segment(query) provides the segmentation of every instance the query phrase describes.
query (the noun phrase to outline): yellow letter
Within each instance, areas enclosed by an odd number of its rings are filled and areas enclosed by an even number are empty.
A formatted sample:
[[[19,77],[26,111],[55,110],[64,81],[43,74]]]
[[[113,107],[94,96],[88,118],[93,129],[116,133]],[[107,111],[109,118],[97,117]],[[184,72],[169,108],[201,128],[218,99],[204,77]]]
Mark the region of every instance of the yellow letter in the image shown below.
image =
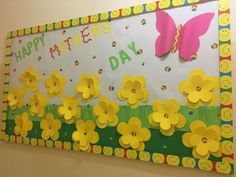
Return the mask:
[[[78,33],[74,33],[76,34],[71,37],[72,43],[74,46],[81,45],[81,36],[79,32],[76,32]]]

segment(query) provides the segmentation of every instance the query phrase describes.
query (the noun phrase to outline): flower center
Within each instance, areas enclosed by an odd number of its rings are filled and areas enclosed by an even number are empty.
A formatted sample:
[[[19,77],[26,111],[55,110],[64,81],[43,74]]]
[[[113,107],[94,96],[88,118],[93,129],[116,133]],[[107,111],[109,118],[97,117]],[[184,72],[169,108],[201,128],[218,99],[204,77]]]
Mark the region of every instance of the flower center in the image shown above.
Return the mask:
[[[201,87],[197,86],[196,89],[197,91],[201,91]]]
[[[68,109],[70,111],[73,109],[69,106]]]
[[[203,143],[207,143],[208,141],[209,140],[205,137],[203,137],[202,140]]]
[[[87,132],[84,132],[85,137],[87,134]]]
[[[164,115],[164,118],[168,119],[169,117],[169,116],[166,112]]]
[[[137,134],[135,132],[131,132],[131,134],[134,138]]]
[[[89,90],[91,87],[91,85],[89,83],[88,86]]]
[[[14,100],[17,100],[17,96],[14,96]]]
[[[38,106],[39,105],[37,101],[35,104],[35,106]]]
[[[32,81],[32,79],[29,79],[30,84]]]
[[[136,93],[136,89],[132,89],[131,92],[135,94]]]
[[[57,85],[55,81],[53,84],[55,87]]]
[[[52,127],[50,124],[48,127],[51,131]]]
[[[104,114],[108,114],[108,113],[105,109]]]

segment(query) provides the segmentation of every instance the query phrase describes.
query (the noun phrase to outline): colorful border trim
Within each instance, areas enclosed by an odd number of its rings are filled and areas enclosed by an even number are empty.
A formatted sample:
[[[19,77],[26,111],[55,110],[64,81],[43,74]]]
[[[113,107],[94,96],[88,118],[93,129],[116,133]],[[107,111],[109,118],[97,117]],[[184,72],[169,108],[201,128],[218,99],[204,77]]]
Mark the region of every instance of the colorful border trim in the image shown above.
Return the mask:
[[[105,21],[111,21],[111,20],[124,17],[152,12],[159,9],[165,9],[184,6],[199,3],[197,4],[211,1],[215,1],[213,0],[182,0],[178,1],[174,0],[160,0],[160,1],[139,5],[111,11],[82,17],[72,19],[63,21],[56,22],[48,24],[31,27],[12,31],[8,33],[8,37],[12,38],[22,36],[39,33],[42,33],[48,31],[63,29],[78,26],[94,23]]]
[[[219,0],[219,41],[220,63],[220,75],[221,109],[221,117],[222,143],[222,154],[223,152],[222,162],[217,162],[209,160],[198,160],[191,157],[183,157],[181,160],[178,156],[172,155],[144,152],[138,152],[134,150],[120,148],[104,147],[93,145],[90,151],[96,154],[102,154],[110,156],[122,157],[130,159],[138,159],[144,161],[149,161],[160,164],[167,164],[176,166],[180,166],[192,168],[197,168],[208,171],[216,171],[220,173],[231,174],[233,173],[233,132],[232,128],[233,124],[232,113],[232,78],[231,74],[232,70],[231,65],[231,54],[230,49],[231,40],[226,40],[221,38],[220,33],[221,30],[228,30],[230,34],[230,21],[229,17],[230,13],[229,7],[229,0]],[[6,134],[7,104],[7,96],[9,88],[10,58],[12,56],[11,45],[11,38],[50,31],[88,24],[104,21],[110,21],[114,19],[151,12],[160,9],[166,9],[174,7],[179,7],[199,3],[208,2],[213,0],[185,0],[176,2],[175,0],[161,0],[159,1],[135,6],[97,14],[53,23],[12,31],[7,34],[6,45],[6,56],[4,60],[4,76],[2,118],[0,122],[0,138],[1,140],[19,143],[35,145],[61,149],[79,151],[78,144],[69,142],[45,140],[33,138],[22,138],[18,136],[10,136]],[[227,133],[224,133],[227,127],[231,127]],[[221,20],[226,20],[226,23],[221,23]],[[228,50],[227,54],[224,53],[224,50]],[[227,81],[227,86],[225,85],[225,81]]]

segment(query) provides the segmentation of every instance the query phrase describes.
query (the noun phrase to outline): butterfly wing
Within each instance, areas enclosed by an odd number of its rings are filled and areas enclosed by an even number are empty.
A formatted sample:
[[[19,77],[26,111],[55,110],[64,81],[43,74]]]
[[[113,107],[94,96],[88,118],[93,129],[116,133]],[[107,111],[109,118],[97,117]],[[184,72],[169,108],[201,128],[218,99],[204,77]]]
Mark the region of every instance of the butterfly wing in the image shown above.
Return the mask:
[[[155,56],[160,57],[165,55],[171,51],[176,33],[176,27],[175,23],[172,18],[169,14],[163,11],[158,11],[160,10],[156,11],[156,30],[161,34],[157,37],[155,45]]]
[[[214,16],[214,13],[205,13],[203,14],[202,14],[193,18],[186,23],[181,30],[180,40],[178,48],[180,57],[186,61],[191,61],[193,56],[196,55],[198,50],[200,46],[200,42],[199,37],[205,34],[209,28],[211,22]]]

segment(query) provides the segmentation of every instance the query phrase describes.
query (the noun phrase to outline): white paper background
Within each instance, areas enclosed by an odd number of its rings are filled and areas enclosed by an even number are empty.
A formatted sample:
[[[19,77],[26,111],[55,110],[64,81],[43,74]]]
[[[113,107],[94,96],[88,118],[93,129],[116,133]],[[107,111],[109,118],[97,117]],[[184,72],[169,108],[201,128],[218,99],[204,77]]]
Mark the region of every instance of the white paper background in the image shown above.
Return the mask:
[[[102,95],[105,95],[112,99],[117,99],[117,91],[121,86],[121,81],[124,76],[128,74],[133,75],[144,75],[147,81],[147,87],[150,92],[150,98],[147,104],[152,103],[154,99],[165,99],[175,98],[179,100],[181,104],[185,104],[185,98],[178,92],[178,85],[182,80],[186,80],[190,72],[196,68],[200,68],[205,71],[207,75],[219,75],[219,56],[218,49],[212,49],[211,46],[214,43],[218,43],[218,10],[218,2],[214,1],[206,4],[199,4],[197,11],[192,11],[191,6],[189,6],[166,10],[173,18],[177,26],[184,24],[191,18],[203,13],[210,12],[214,12],[215,14],[207,33],[203,35],[200,39],[201,44],[198,53],[198,59],[191,62],[180,62],[178,55],[178,51],[174,54],[170,54],[165,60],[161,60],[155,56],[155,41],[159,34],[156,29],[156,16],[155,12],[114,20],[109,23],[112,29],[109,33],[104,34],[85,45],[74,47],[72,45],[72,50],[61,56],[56,56],[53,61],[50,55],[49,50],[53,45],[82,30],[84,26],[82,26],[66,29],[66,33],[62,35],[62,30],[54,31],[45,33],[45,47],[41,47],[38,51],[25,58],[22,62],[17,63],[14,56],[11,61],[10,82],[10,86],[16,85],[20,87],[19,76],[29,66],[33,67],[42,74],[39,86],[39,90],[46,95],[46,91],[44,87],[44,79],[50,75],[52,71],[63,69],[62,74],[66,77],[67,81],[64,93],[66,95],[74,95],[76,85],[79,81],[79,77],[81,73],[97,73],[99,69],[103,69],[103,73],[100,75],[101,81]],[[109,64],[108,58],[113,55],[118,57],[118,53],[121,49],[125,50],[133,60],[121,66],[116,70],[112,71]],[[15,38],[12,41],[12,49],[14,53],[27,44],[27,42],[42,34],[36,34],[28,36]],[[133,41],[135,42],[137,49],[143,49],[143,54],[136,57],[131,50],[126,46]],[[60,104],[61,98],[52,98],[49,103]],[[167,72],[163,69],[167,66],[171,67],[171,72]],[[116,89],[110,92],[108,88],[111,84]],[[146,25],[141,25],[141,19],[146,19]],[[112,47],[112,41],[116,41],[117,47]],[[161,90],[162,84],[167,86],[166,90]],[[75,66],[75,60],[79,60],[79,66]],[[129,30],[125,30],[125,26],[129,26]],[[42,59],[39,63],[38,59],[39,55]],[[125,102],[120,101],[120,104],[127,104]],[[22,43],[18,43],[19,39],[21,39]],[[89,103],[94,104],[95,100]],[[96,55],[96,59],[92,58]],[[14,68],[17,71],[13,72]],[[141,64],[144,62],[144,66]]]

